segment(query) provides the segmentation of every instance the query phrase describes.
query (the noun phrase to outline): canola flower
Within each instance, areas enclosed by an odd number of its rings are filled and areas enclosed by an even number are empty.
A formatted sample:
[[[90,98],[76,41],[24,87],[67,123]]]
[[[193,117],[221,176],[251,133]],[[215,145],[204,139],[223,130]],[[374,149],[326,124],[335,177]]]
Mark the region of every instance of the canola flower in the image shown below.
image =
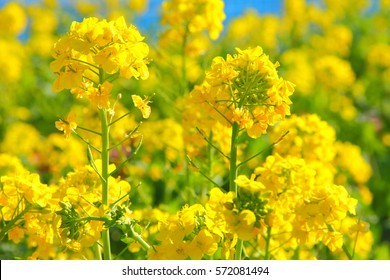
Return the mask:
[[[130,220],[119,221],[129,212],[126,206],[117,210],[111,208],[120,201],[112,202],[111,174],[117,169],[110,170],[110,152],[131,138],[137,129],[137,127],[117,143],[110,147],[110,128],[129,114],[127,113],[114,119],[115,107],[122,95],[118,94],[117,100],[112,104],[112,96],[113,82],[119,77],[127,79],[133,78],[144,80],[148,78],[149,72],[147,67],[149,48],[135,26],[127,26],[125,19],[122,15],[113,21],[101,20],[94,17],[86,18],[81,22],[73,22],[68,32],[58,40],[53,49],[53,55],[55,59],[50,65],[57,77],[53,84],[53,91],[58,92],[64,89],[68,89],[78,98],[85,98],[89,100],[93,108],[97,108],[100,116],[100,131],[96,131],[92,128],[81,127],[76,121],[75,114],[71,112],[66,120],[56,121],[56,127],[64,132],[66,139],[72,132],[87,144],[87,154],[91,167],[98,176],[101,183],[101,190],[98,201],[103,207],[90,220],[86,219],[85,222],[72,222],[79,220],[74,204],[80,205],[80,202],[74,201],[70,203],[61,202],[61,227],[69,229],[71,239],[75,246],[80,247],[82,243],[74,243],[79,236],[78,227],[100,222],[100,227],[95,230],[89,229],[94,233],[91,242],[83,242],[90,246],[96,244],[101,235],[103,246],[103,255],[105,259],[111,259],[109,228],[115,223],[104,217],[110,211],[121,226],[122,230],[137,239],[144,247],[149,248],[148,244],[136,233]],[[143,99],[136,95],[132,95],[132,99],[136,108],[140,110],[144,118],[148,118],[151,112],[148,98]],[[97,146],[91,144],[89,140],[77,133],[76,129],[85,131],[101,137]],[[92,149],[99,154],[100,159],[95,160],[92,153]],[[120,167],[129,161],[129,157],[120,163]],[[128,196],[128,192],[123,192],[122,197]],[[99,256],[99,251],[94,253]],[[104,228],[101,222],[105,222]]]
[[[280,64],[272,63],[261,47],[256,47],[243,50],[236,48],[237,53],[233,55],[228,54],[226,58],[218,57],[214,58],[210,69],[206,71],[206,75],[202,84],[195,87],[190,93],[188,101],[200,108],[201,113],[195,114],[192,118],[199,119],[209,127],[196,126],[197,130],[211,147],[219,152],[229,163],[229,191],[233,193],[238,200],[249,200],[244,191],[240,194],[237,186],[238,159],[238,136],[244,131],[252,138],[257,138],[266,133],[267,129],[290,114],[290,97],[294,91],[294,84],[279,77],[276,69]],[[257,215],[252,211],[245,209],[238,216],[236,224],[240,225],[239,221],[243,221],[244,230],[240,231],[236,228],[238,235],[229,229],[230,241],[236,240],[232,246],[232,252],[226,255],[234,255],[234,259],[241,259],[243,240],[248,240],[253,234],[251,227],[261,215]],[[230,131],[230,143],[227,154],[213,144],[214,131],[220,123]],[[217,185],[210,177],[202,173],[210,181]],[[185,114],[187,122],[192,115]],[[254,185],[244,183],[243,187]],[[240,183],[244,182],[241,177]],[[204,130],[209,131],[207,135]]]
[[[216,40],[223,29],[222,21],[226,18],[223,10],[224,4],[222,0],[197,0],[193,1],[179,0],[171,0],[169,1],[164,1],[162,5],[162,24],[170,25],[170,31],[176,33],[176,35],[182,35],[177,38],[185,38],[187,32],[191,34],[198,33],[204,30],[207,31],[211,39]]]
[[[233,44],[243,50],[249,45],[254,46],[260,43],[269,54],[283,50],[279,59],[284,68],[279,71],[284,79],[296,84],[296,91],[310,97],[296,102],[295,112],[309,111],[324,116],[330,111],[331,123],[337,126],[336,130],[316,115],[293,115],[286,119],[281,115],[258,136],[248,131],[252,121],[257,122],[250,102],[238,108],[242,92],[235,79],[244,80],[241,76],[247,70],[229,64],[238,75],[220,84],[202,84],[177,106],[183,110],[183,124],[169,118],[145,123],[139,128],[135,120],[113,95],[120,88],[113,82],[122,75],[119,67],[114,74],[97,58],[81,50],[80,44],[69,52],[77,66],[65,65],[57,73],[57,85],[73,83],[71,72],[85,66],[80,87],[69,88],[75,97],[89,100],[93,109],[86,107],[61,119],[55,125],[64,132],[67,142],[59,134],[43,136],[26,124],[17,123],[6,128],[0,151],[19,155],[24,163],[7,154],[0,154],[0,240],[27,246],[32,259],[99,258],[104,232],[110,227],[116,227],[126,248],[115,257],[121,257],[123,252],[132,258],[173,259],[238,259],[237,251],[249,259],[313,259],[317,258],[364,259],[379,255],[373,245],[376,241],[364,216],[367,209],[380,204],[381,198],[376,196],[374,205],[369,180],[377,171],[370,168],[365,151],[378,149],[376,145],[363,145],[364,150],[351,143],[338,141],[336,135],[354,142],[346,126],[339,123],[338,115],[356,125],[362,120],[369,125],[371,120],[363,115],[364,111],[374,109],[376,135],[381,135],[386,146],[386,113],[378,110],[387,106],[386,98],[380,100],[380,106],[371,107],[382,87],[386,88],[390,76],[386,41],[388,1],[381,1],[381,13],[373,22],[375,36],[363,38],[360,24],[351,29],[346,20],[355,18],[354,12],[363,7],[364,0],[350,8],[332,1],[324,1],[324,6],[333,7],[333,11],[319,8],[300,1],[286,1],[287,12],[280,17],[262,16],[252,13],[232,24],[225,43]],[[187,64],[181,62],[178,54],[168,50],[166,62],[179,71],[187,69],[186,93],[201,75],[202,55],[215,52],[208,40],[211,34],[204,26],[209,11],[196,8],[194,13],[180,14],[165,27],[170,30],[162,38],[185,53]],[[22,90],[30,71],[23,63],[26,54],[20,44],[2,37],[0,44],[7,50],[0,59],[4,72],[1,79],[10,83],[12,90]],[[177,195],[183,196],[180,187],[183,176],[183,151],[199,164],[190,167],[203,173],[224,188],[210,188],[210,180],[201,197],[198,177],[186,182],[199,203],[186,205],[176,212],[172,202]],[[56,19],[32,9],[27,9],[33,17],[30,25],[34,38],[27,47],[41,46],[34,54],[45,54],[54,37],[38,37],[40,31],[48,35],[57,31]],[[131,211],[130,201],[139,207],[138,202],[150,195],[143,181],[138,197],[126,193],[135,191],[138,178],[133,175],[142,174],[142,180],[152,179],[151,188],[167,185],[174,195],[171,200],[165,191],[161,209],[170,209],[170,214],[152,206]],[[236,170],[246,162],[246,149],[258,149],[245,144],[255,142],[243,135],[245,131],[254,139],[268,132],[273,152],[262,162],[257,156],[251,160],[251,170],[241,169],[226,182],[230,171],[226,162],[237,162],[230,169]],[[146,119],[151,114],[149,98],[130,94],[128,98]],[[109,140],[105,142],[109,156],[102,162],[101,133],[105,126],[95,116],[105,110]],[[211,98],[213,91],[221,91],[225,84],[232,100]],[[133,164],[126,158],[137,153],[141,141],[147,149]],[[176,76],[169,71],[170,79],[160,79],[160,84],[171,89],[171,84],[177,84]],[[86,166],[85,150],[70,133],[86,141],[90,164]],[[47,177],[28,172],[26,166],[34,168],[41,174],[52,173],[50,185]],[[118,1],[105,1],[112,4],[107,12],[111,17],[119,6]],[[102,203],[105,182],[108,182],[108,206]],[[12,106],[7,106],[5,122],[15,117]],[[193,16],[197,18],[199,28],[186,29]],[[77,5],[80,13],[98,12],[85,6]],[[355,142],[364,143],[371,132],[364,129],[364,136]],[[15,36],[25,27],[21,24],[8,35]],[[226,191],[233,181],[238,191]],[[127,180],[116,176],[131,176],[132,188]],[[23,23],[23,17],[14,17],[8,18]],[[356,193],[363,203],[356,207]],[[141,243],[143,238],[151,245],[149,249]],[[359,64],[368,66],[364,70],[356,71]],[[217,63],[227,65],[228,57]],[[160,115],[170,115],[169,108]],[[98,46],[96,52],[109,46]],[[135,233],[142,237],[136,243]],[[208,72],[217,73],[218,66]],[[66,71],[70,72],[68,76],[60,77]],[[189,5],[206,1],[192,1]],[[173,5],[166,14],[176,9]]]
[[[159,73],[165,81],[165,86],[170,98],[174,98],[174,95],[181,96],[188,93],[191,88],[190,83],[198,80],[201,74],[201,65],[198,59],[205,55],[211,47],[211,40],[218,39],[223,29],[223,22],[225,18],[224,7],[224,2],[221,0],[196,0],[192,1],[182,0],[168,0],[162,2],[161,19],[162,32],[159,35],[159,47],[154,51],[161,61],[159,64]],[[173,76],[178,78],[180,82],[175,81],[171,86],[168,81],[174,81]],[[170,77],[164,78],[168,72]]]
[[[278,76],[276,69],[279,65],[278,63],[272,63],[267,55],[263,53],[262,48],[258,46],[244,50],[237,48],[237,53],[233,55],[228,54],[226,59],[219,57],[214,58],[210,70],[206,71],[206,75],[205,80],[202,85],[196,87],[191,93],[194,102],[209,109],[205,109],[215,120],[219,121],[228,126],[237,123],[239,130],[245,130],[250,137],[257,138],[262,134],[266,133],[268,126],[273,125],[278,121],[284,119],[286,115],[290,115],[290,106],[292,102],[289,97],[294,91],[294,85],[290,82],[283,79]]]
[[[19,4],[15,2],[9,2],[4,5],[0,11],[0,23],[1,29],[0,34],[7,36],[14,36],[18,35],[26,28],[27,24],[27,17],[23,7]]]
[[[88,98],[99,108],[109,108],[111,92],[113,87],[112,82],[116,77],[115,75],[128,79],[133,77],[137,79],[147,79],[149,75],[147,66],[148,62],[147,57],[149,50],[148,45],[143,41],[144,39],[134,25],[127,26],[124,18],[120,17],[113,21],[100,20],[94,17],[85,19],[81,22],[73,22],[67,34],[61,38],[55,45],[53,49],[53,56],[55,59],[50,65],[52,70],[58,75],[53,85],[53,91],[58,92],[64,89],[68,89],[79,98]]]

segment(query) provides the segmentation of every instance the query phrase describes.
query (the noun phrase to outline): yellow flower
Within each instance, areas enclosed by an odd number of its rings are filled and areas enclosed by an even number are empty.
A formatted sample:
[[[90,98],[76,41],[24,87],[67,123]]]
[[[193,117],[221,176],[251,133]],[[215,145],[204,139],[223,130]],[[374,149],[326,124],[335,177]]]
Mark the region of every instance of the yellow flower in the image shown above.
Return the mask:
[[[24,59],[25,51],[20,42],[15,39],[14,40],[10,39],[5,39],[0,36],[0,50],[1,48],[0,57],[0,82],[4,84],[10,83],[17,82],[21,76],[23,69],[24,65],[23,61]]]
[[[129,0],[128,3],[129,8],[133,11],[140,13],[144,12],[146,9],[149,3],[149,0]]]
[[[364,158],[360,147],[348,142],[336,142],[335,148],[337,152],[335,160],[335,164],[348,172],[351,176],[354,181],[359,184],[363,184],[367,182],[372,175],[372,171],[371,167],[368,162]]]
[[[15,36],[21,33],[25,28],[27,24],[27,19],[26,14],[20,4],[13,2],[9,2],[3,6],[3,7],[0,11],[0,34],[11,35]]]
[[[145,99],[143,99],[139,96],[137,95],[132,95],[132,99],[134,103],[134,106],[140,110],[142,114],[143,118],[148,119],[151,113],[151,108],[148,104],[150,103],[150,101],[148,97],[145,97]]]
[[[341,59],[336,56],[332,55],[325,55],[320,57],[314,61],[314,68],[316,75],[317,81],[326,88],[330,90],[338,90],[336,91],[345,90],[352,86],[356,79],[355,74],[349,61]]]
[[[252,211],[248,210],[243,210],[238,214],[236,223],[234,225],[234,230],[233,232],[237,234],[239,239],[245,240],[249,240],[255,237],[254,225],[256,221],[256,219],[255,215]]]
[[[222,245],[222,249],[221,253],[223,258],[227,260],[233,259],[234,257],[235,251],[235,247],[237,243],[238,239],[237,235],[235,234],[233,235],[228,235],[226,239],[225,238]]]
[[[52,54],[55,59],[50,65],[57,78],[53,84],[53,90],[57,92],[65,89],[69,89],[79,97],[87,96],[96,105],[100,108],[108,108],[110,93],[111,88],[107,80],[110,75],[117,73],[122,77],[128,79],[132,77],[136,78],[147,79],[149,75],[147,64],[149,63],[147,56],[149,52],[149,48],[147,44],[143,42],[144,38],[139,32],[136,27],[132,25],[128,26],[123,16],[112,21],[100,20],[94,17],[86,18],[81,22],[72,22],[69,32],[58,40],[55,44],[53,49]]]
[[[194,260],[196,260],[200,259],[205,255],[213,255],[216,251],[218,249],[218,245],[216,239],[212,233],[206,229],[202,229],[194,238],[189,245],[189,250],[188,250],[190,258]]]
[[[23,238],[25,234],[23,229],[17,226],[13,228],[8,232],[8,236],[9,240],[13,241],[14,243],[18,244],[22,238]]]
[[[358,233],[367,233],[369,231],[370,227],[369,223],[362,221],[358,221],[357,223],[352,225],[349,229],[349,234]]]
[[[202,85],[194,89],[191,94],[201,104],[203,103],[209,107],[210,116],[216,120],[228,126],[232,123],[237,123],[241,129],[245,129],[250,137],[256,138],[265,133],[268,127],[290,114],[290,107],[291,101],[289,97],[294,91],[294,85],[278,76],[276,69],[279,65],[278,63],[272,63],[264,52],[260,46],[243,50],[236,48],[237,53],[233,55],[228,54],[226,58],[218,57],[214,58],[210,70],[206,71],[206,76]]]
[[[230,21],[227,32],[227,40],[230,42],[235,42],[236,45],[247,46],[255,45],[259,42],[262,42],[263,47],[268,50],[276,48],[277,44],[277,34],[280,29],[281,25],[279,17],[269,14],[270,15],[260,14],[255,10],[253,9],[248,9],[243,15],[236,17]],[[258,30],[262,30],[262,32],[258,32]]]
[[[71,133],[77,128],[76,117],[75,113],[70,112],[66,120],[59,119],[61,120],[55,122],[55,125],[57,129],[64,132],[65,138],[68,138]]]
[[[256,193],[265,190],[266,188],[261,182],[255,181],[256,174],[252,174],[250,178],[250,180],[247,176],[243,175],[239,175],[235,181],[240,188],[246,189],[253,193]]]
[[[335,146],[336,138],[336,132],[328,123],[320,119],[320,117],[314,114],[304,114],[302,115],[293,115],[288,119],[278,125],[271,133],[271,141],[276,142],[285,131],[290,131],[274,148],[274,152],[284,156],[290,155],[303,158],[308,162],[316,161],[327,162],[331,162],[334,158],[336,154]]]
[[[170,25],[172,29],[177,29],[183,32],[198,33],[204,30],[208,31],[210,38],[214,40],[218,38],[221,31],[222,31],[223,27],[222,23],[225,18],[225,15],[223,10],[224,4],[222,0],[196,0],[192,1],[182,0],[172,0],[168,1],[164,1],[162,7],[162,24]]]
[[[90,87],[87,93],[87,95],[93,104],[97,106],[99,108],[109,108],[110,104],[111,91],[113,86],[110,82],[106,81],[101,85],[99,85],[97,89],[93,87]]]
[[[329,250],[333,252],[337,250],[338,249],[342,248],[342,247],[344,243],[342,234],[338,232],[332,232],[328,234],[327,234],[324,240],[324,244],[329,248]]]

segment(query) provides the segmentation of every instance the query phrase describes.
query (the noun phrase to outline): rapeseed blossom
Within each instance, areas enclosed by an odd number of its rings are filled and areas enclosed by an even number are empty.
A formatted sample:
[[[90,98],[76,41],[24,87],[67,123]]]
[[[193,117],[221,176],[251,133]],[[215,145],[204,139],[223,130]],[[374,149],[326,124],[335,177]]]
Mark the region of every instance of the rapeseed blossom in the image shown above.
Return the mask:
[[[186,47],[186,51],[192,52],[191,49],[198,49],[203,52],[204,48],[198,44],[204,42],[202,32],[206,31],[211,39],[216,40],[223,29],[222,21],[226,18],[223,10],[224,4],[222,0],[197,0],[193,1],[179,0],[171,0],[169,1],[164,1],[162,7],[162,16],[161,23],[168,26],[168,28],[162,36],[162,40],[168,42],[172,40],[180,44],[190,44]],[[194,53],[200,53],[198,51]]]
[[[69,117],[65,120],[60,120],[55,123],[57,129],[64,132],[65,137],[68,138],[71,133],[77,128],[76,117],[77,116],[73,113],[71,113],[67,116]]]
[[[191,92],[195,103],[207,108],[206,111],[216,120],[226,125],[234,123],[238,124],[240,128],[246,130],[249,136],[253,138],[257,138],[266,132],[269,125],[273,125],[278,121],[285,118],[285,116],[290,114],[290,107],[291,101],[289,97],[294,92],[294,85],[278,76],[276,69],[279,64],[271,62],[266,54],[264,54],[262,48],[258,46],[255,48],[249,48],[245,50],[237,49],[237,54],[227,56],[226,60],[221,57],[214,58],[210,70],[206,71],[205,81]]]
[[[128,79],[133,77],[137,79],[148,79],[149,73],[147,66],[148,62],[147,56],[149,52],[149,46],[143,41],[144,39],[134,25],[127,26],[124,18],[120,17],[113,21],[100,20],[94,17],[84,19],[82,22],[73,22],[67,34],[61,38],[55,45],[52,52],[55,59],[51,64],[51,69],[58,75],[53,85],[53,91],[58,92],[64,89],[69,89],[80,98],[88,97],[99,108],[108,108],[110,104],[109,100],[111,95],[112,85],[107,79],[111,75],[117,74],[122,77]]]
[[[162,9],[158,45],[151,50],[138,30],[125,22],[146,8],[148,0],[102,0],[104,10],[94,3],[74,3],[75,11],[80,16],[108,16],[105,20],[93,17],[72,23],[70,30],[57,41],[67,17],[55,0],[44,0],[41,5],[5,4],[0,10],[0,87],[4,93],[0,117],[0,242],[27,248],[19,257],[33,259],[110,259],[111,252],[118,259],[314,259],[318,258],[355,259],[385,257],[386,244],[377,247],[381,223],[370,225],[367,221],[385,221],[387,194],[381,186],[386,186],[386,157],[378,158],[390,145],[387,123],[389,101],[385,93],[389,87],[390,75],[388,22],[389,0],[379,1],[379,12],[363,11],[370,1],[359,0],[353,5],[326,0],[321,7],[303,0],[284,0],[284,11],[280,16],[260,15],[253,11],[231,21],[223,35],[223,0],[165,0]],[[154,101],[159,113],[151,119],[150,97],[144,96],[142,91],[159,92]],[[46,65],[50,51],[55,60],[50,64],[56,78],[51,90]],[[79,105],[70,106],[68,96],[50,94],[68,89]],[[68,140],[45,124],[60,114],[56,126]],[[291,95],[295,91],[294,98],[294,114],[290,115]],[[149,55],[154,57],[153,69],[148,69]],[[28,34],[26,41],[20,42],[22,31]],[[118,246],[112,252],[109,247],[114,240]],[[235,54],[224,55],[237,45]],[[281,62],[271,62],[266,53]]]
[[[9,2],[4,5],[0,11],[0,35],[13,36],[19,35],[26,27],[27,25],[27,17],[23,7],[19,4],[14,2]]]

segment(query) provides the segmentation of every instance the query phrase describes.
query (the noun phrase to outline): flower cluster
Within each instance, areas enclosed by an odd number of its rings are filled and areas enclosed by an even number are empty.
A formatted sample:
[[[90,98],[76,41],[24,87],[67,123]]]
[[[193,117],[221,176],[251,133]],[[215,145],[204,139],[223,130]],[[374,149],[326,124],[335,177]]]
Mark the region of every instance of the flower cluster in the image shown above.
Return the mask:
[[[311,248],[320,242],[324,244],[333,252],[340,252],[347,241],[353,244],[352,228],[357,227],[360,222],[355,216],[357,200],[352,198],[347,188],[338,184],[339,180],[339,175],[349,171],[356,183],[361,184],[369,178],[370,170],[356,146],[347,143],[337,142],[334,129],[328,124],[317,116],[312,114],[299,116],[295,115],[281,123],[271,133],[271,139],[277,140],[286,130],[290,131],[278,144],[274,146],[272,155],[268,156],[263,164],[255,169],[250,179],[243,175],[238,176],[237,185],[256,190],[261,193],[267,193],[266,216],[264,220],[263,237],[258,239],[258,245],[262,246],[270,237],[269,244],[275,258],[290,258],[292,252],[298,248]],[[372,242],[372,237],[368,229],[361,228],[360,237],[368,242]],[[356,174],[354,165],[364,171],[360,177]],[[339,153],[339,149],[343,149],[343,157]],[[350,231],[344,227],[347,223],[350,227]],[[364,247],[359,253],[366,254]],[[347,164],[345,157],[350,158]],[[268,252],[262,252],[265,256]]]
[[[308,161],[314,161],[331,162],[335,156],[334,144],[336,140],[336,134],[334,129],[326,122],[322,120],[318,115],[312,114],[305,114],[300,116],[296,115],[292,115],[289,119],[281,123],[272,130],[270,136],[274,143],[284,132],[289,131],[289,132],[278,145],[274,146],[274,152],[283,156],[290,155],[303,158]]]
[[[162,44],[172,44],[172,42],[177,43],[184,46],[186,53],[190,55],[197,55],[200,53],[204,52],[208,45],[208,40],[203,34],[203,32],[207,32],[210,38],[214,40],[218,38],[223,28],[222,22],[226,18],[223,10],[224,4],[222,0],[197,0],[193,1],[181,0],[172,0],[168,1],[164,1],[162,7],[162,15],[161,24],[168,26],[167,30],[162,34],[161,39]]]
[[[54,196],[55,189],[41,183],[40,176],[35,173],[31,173],[23,168],[21,162],[16,158],[6,154],[0,154],[0,159],[6,160],[0,167],[0,174],[6,173],[7,175],[1,176],[0,185],[0,220],[3,226],[0,229],[0,239],[3,239],[7,234],[9,239],[17,244],[26,239],[27,247],[35,249],[32,258],[40,257],[45,259],[49,258],[53,258],[57,255],[56,248],[53,246],[55,237],[53,211],[55,211],[56,203]]]
[[[344,1],[324,0],[320,5],[303,0],[284,0],[281,15],[266,15],[250,10],[224,24],[224,0],[162,0],[160,27],[152,31],[156,39],[152,47],[137,28],[125,22],[138,20],[137,16],[147,8],[149,0],[81,2],[70,4],[72,14],[65,13],[58,0],[45,0],[38,4],[4,4],[0,9],[0,85],[3,99],[0,105],[0,240],[3,258],[56,259],[265,259],[387,259],[386,224],[390,191],[384,188],[390,179],[386,172],[390,162],[389,107],[390,65],[389,0],[380,0],[376,6],[369,5],[373,0]],[[145,92],[157,92],[156,97],[144,96]],[[68,90],[72,95],[54,93]],[[149,67],[149,57],[155,62]],[[69,22],[74,17],[82,20]]]
[[[287,131],[289,132],[283,139],[283,140],[274,147],[274,153],[284,156],[292,156],[304,159],[308,165],[316,171],[318,180],[320,177],[323,182],[333,182],[345,185],[346,181],[340,178],[346,174],[357,185],[365,184],[371,176],[372,171],[370,166],[362,154],[361,149],[357,146],[347,142],[336,141],[336,133],[333,127],[323,120],[318,115],[312,114],[305,114],[300,116],[293,115],[287,120],[277,126],[271,131],[270,136],[273,141],[277,141],[280,136]]]
[[[27,17],[25,12],[22,6],[15,2],[10,2],[3,6],[0,10],[0,35],[13,36],[18,35],[26,28],[27,24]]]
[[[247,194],[256,194],[258,198],[246,196],[238,199],[233,192],[224,193],[218,188],[211,189],[209,198],[205,205],[197,204],[190,206],[187,205],[175,214],[166,217],[160,221],[158,229],[157,239],[160,244],[150,249],[149,253],[149,257],[153,259],[200,259],[205,257],[214,255],[220,247],[219,256],[223,259],[234,259],[235,249],[238,239],[247,240],[253,239],[260,231],[260,218],[265,216],[265,209],[264,211],[265,200],[261,199],[258,190],[251,190]],[[253,182],[252,185],[262,185],[258,182]]]
[[[202,205],[197,204],[190,206],[186,206],[177,213],[168,217],[159,223],[159,231],[157,237],[161,244],[149,250],[149,254],[151,259],[184,259],[188,258],[195,259],[201,259],[204,254],[209,255],[213,255],[217,249],[217,237],[212,235],[202,224],[204,224],[205,209]],[[177,234],[172,235],[173,231]]]
[[[144,79],[148,78],[147,57],[149,50],[149,46],[142,40],[144,39],[134,25],[127,26],[124,18],[120,17],[113,21],[99,20],[96,18],[92,17],[84,19],[81,23],[77,22],[73,22],[68,33],[59,40],[55,45],[53,51],[53,56],[56,60],[51,63],[51,69],[58,75],[53,85],[53,90],[57,92],[63,89],[70,89],[79,98],[87,97],[100,108],[108,108],[110,104],[109,100],[111,95],[112,86],[111,81],[117,77],[113,76],[109,79],[106,75],[114,75],[118,73],[122,77],[129,79],[133,77]]]
[[[217,39],[223,28],[222,22],[225,17],[223,10],[224,4],[222,0],[198,0],[194,1],[178,0],[173,0],[169,1],[165,1],[162,6],[163,11],[162,24],[168,24],[174,28],[177,27],[183,28],[182,32],[197,33],[203,30],[207,30],[212,39]]]
[[[271,228],[273,234],[284,233],[297,240],[298,244],[311,247],[322,240],[332,252],[337,248],[341,248],[343,244],[342,239],[342,235],[335,230],[341,221],[346,217],[347,213],[355,214],[357,200],[352,198],[344,187],[332,184],[325,184],[317,181],[315,170],[311,168],[306,164],[305,160],[289,156],[284,158],[276,154],[275,156],[269,156],[263,166],[257,168],[254,172],[258,181],[263,183],[271,192],[271,196],[267,205],[272,210],[266,222],[267,226]],[[333,239],[336,235],[340,237],[339,239]],[[332,243],[327,241],[332,238]],[[285,240],[285,236],[281,239]]]
[[[60,179],[58,185],[47,185],[42,183],[38,174],[30,173],[21,167],[21,163],[16,159],[5,154],[1,154],[0,159],[8,159],[7,165],[0,166],[0,172],[7,171],[8,176],[1,176],[0,187],[0,219],[6,226],[0,230],[0,239],[7,233],[10,240],[19,243],[23,238],[27,237],[27,246],[34,249],[31,258],[39,258],[43,259],[71,257],[74,253],[76,258],[94,258],[90,248],[100,237],[101,232],[105,226],[104,222],[109,222],[110,218],[115,221],[115,217],[110,217],[109,211],[99,202],[102,189],[100,179],[91,166],[87,166],[69,174],[65,177]],[[110,195],[110,204],[117,207],[126,204],[131,187],[129,183],[118,178],[109,177]],[[110,171],[116,168],[112,165]]]
[[[90,217],[99,217],[105,215],[108,210],[101,203],[101,194],[102,190],[100,178],[91,166],[87,166],[70,173],[59,182],[57,193],[61,207],[61,211],[56,212],[61,218],[61,223],[59,231],[62,238],[62,242],[70,249],[76,252],[81,252],[90,247],[99,239],[104,226],[103,220],[89,220]],[[128,195],[131,188],[129,183],[118,178],[109,177],[109,183],[110,205],[118,205],[122,204],[128,200]],[[109,171],[115,170],[115,166],[111,165]],[[100,161],[96,160],[97,166],[100,166]]]
[[[262,48],[258,47],[244,50],[237,49],[237,54],[227,56],[226,60],[221,57],[214,58],[210,70],[206,72],[206,78],[202,85],[195,87],[191,94],[195,103],[205,107],[208,113],[215,119],[225,123],[237,123],[241,129],[245,129],[250,137],[256,138],[265,133],[269,125],[273,125],[278,121],[285,118],[285,116],[290,114],[290,107],[291,101],[288,97],[294,92],[294,85],[278,76],[276,69],[278,65],[271,62],[266,54],[264,54]]]

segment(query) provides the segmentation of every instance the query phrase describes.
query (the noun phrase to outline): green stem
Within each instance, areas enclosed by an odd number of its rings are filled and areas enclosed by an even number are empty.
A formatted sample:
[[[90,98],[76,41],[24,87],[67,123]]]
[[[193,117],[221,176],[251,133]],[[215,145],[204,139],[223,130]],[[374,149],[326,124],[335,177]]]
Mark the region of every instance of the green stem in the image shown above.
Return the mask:
[[[111,126],[125,117],[131,114],[130,110],[129,112],[128,112],[120,117],[116,119],[109,124],[109,126]]]
[[[235,256],[235,260],[241,260],[242,258],[243,241],[244,240],[238,239],[238,240],[236,246]]]
[[[102,204],[109,206],[109,186],[108,182],[109,174],[108,170],[109,166],[109,129],[106,109],[102,108],[104,109],[100,109],[101,121],[101,127],[102,131],[101,135],[102,145],[101,155],[102,159],[101,175],[102,191]],[[103,254],[105,260],[111,260],[110,238],[109,233],[109,229],[107,229],[102,232],[103,248]]]
[[[187,62],[185,50],[187,44],[188,38],[188,23],[185,28],[185,32],[183,38],[183,40],[181,48],[181,55],[182,63],[181,67],[182,77],[182,86],[181,91],[182,89],[182,95],[186,93],[188,91],[187,72]]]
[[[221,187],[212,179],[211,178],[211,174],[210,173],[211,167],[209,167],[209,173],[210,175],[208,175],[197,166],[191,159],[187,154],[187,165],[192,166],[194,168],[203,176],[211,183],[216,187]],[[202,193],[203,195],[203,192]]]
[[[102,260],[101,251],[100,244],[99,246],[98,242],[95,242],[95,245],[94,243],[93,248],[94,254],[98,260]]]
[[[264,259],[267,260],[271,259],[270,258],[270,249],[269,251],[271,236],[271,227],[268,227],[267,230],[266,240],[265,251]]]
[[[83,127],[78,125],[77,128],[88,132],[92,133],[96,135],[101,136],[101,135],[100,133],[90,129]]]
[[[208,143],[208,148],[209,154],[213,152],[212,151],[211,147],[215,149],[217,151],[224,157],[228,160],[230,160],[230,157],[224,154],[217,146],[212,143],[212,130],[210,133],[210,140],[200,128],[196,127],[197,130],[205,141]]]
[[[148,251],[150,249],[150,245],[143,239],[141,235],[134,231],[133,226],[131,226],[130,229],[130,236],[142,246],[145,251]]]
[[[344,244],[343,244],[342,248],[344,252],[348,258],[349,260],[353,260],[354,256],[352,255],[351,254],[348,250],[347,246]]]
[[[230,164],[229,185],[229,190],[235,193],[237,197],[238,193],[237,184],[236,185],[235,181],[237,177],[237,142],[239,131],[239,126],[237,123],[233,123],[232,126],[231,146],[230,153]]]
[[[109,184],[108,180],[109,176],[109,128],[107,114],[105,107],[100,109],[99,108],[101,120],[101,138],[102,146],[101,153],[102,163],[101,172],[102,194],[102,203],[107,206],[109,206]],[[103,249],[103,255],[105,260],[111,260],[111,255],[110,240],[109,229],[105,229],[102,233]],[[99,69],[99,80],[100,84],[103,84],[105,79],[103,69]]]
[[[86,144],[87,144],[87,146],[93,149],[99,153],[100,155],[101,153],[101,152],[98,148],[93,145],[88,141],[86,140],[80,135],[75,131],[73,131],[73,134]]]
[[[235,181],[237,177],[237,143],[239,131],[239,126],[235,121],[232,125],[231,150],[230,148],[230,164],[229,185],[229,190],[235,193],[236,197],[238,197],[238,190],[237,185]],[[240,261],[242,257],[242,253],[243,241],[239,239],[237,242],[236,246],[235,259]]]
[[[264,149],[252,156],[241,162],[237,165],[237,169],[238,168],[253,159],[265,152],[272,149],[273,147],[283,140],[283,139],[289,132],[290,131],[286,131],[278,140],[274,142],[270,145]]]
[[[23,211],[19,213],[19,214],[6,224],[6,225],[0,232],[0,240],[2,240],[15,225],[16,227],[16,224],[27,212],[31,210],[32,206],[33,205],[27,205]]]
[[[346,247],[345,243],[343,243],[342,249],[348,258],[349,260],[353,260],[354,256],[352,255],[351,254],[348,250],[347,245]],[[328,223],[327,227],[330,232],[335,232],[335,230],[332,225],[329,225]]]

